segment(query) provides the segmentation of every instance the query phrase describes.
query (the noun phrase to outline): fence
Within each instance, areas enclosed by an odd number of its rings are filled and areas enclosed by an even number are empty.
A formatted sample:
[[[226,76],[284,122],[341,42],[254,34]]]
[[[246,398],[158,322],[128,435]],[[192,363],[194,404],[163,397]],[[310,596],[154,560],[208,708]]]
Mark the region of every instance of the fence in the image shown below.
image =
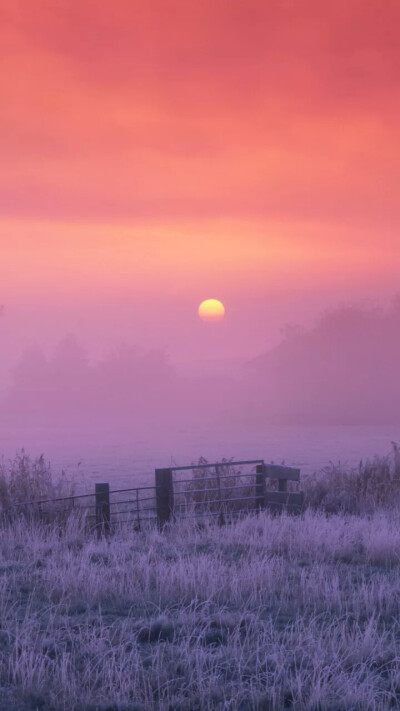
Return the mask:
[[[154,486],[120,489],[111,491],[108,483],[97,483],[93,493],[59,498],[16,503],[3,510],[3,517],[12,517],[20,512],[29,517],[41,520],[46,523],[65,520],[73,513],[82,516],[88,529],[96,529],[100,532],[108,533],[119,524],[130,523],[139,531],[146,523],[153,523],[157,521],[156,499]]]
[[[304,507],[304,494],[298,490],[300,478],[300,469],[271,464],[265,464],[264,460],[223,461],[210,464],[203,459],[197,464],[155,470],[155,485],[110,491],[109,483],[96,483],[94,493],[60,498],[17,503],[3,511],[3,515],[15,515],[19,511],[46,522],[67,518],[74,511],[84,516],[87,525],[101,533],[110,533],[119,524],[130,523],[137,531],[149,523],[157,523],[161,528],[169,521],[187,517],[199,519],[203,516],[215,516],[220,524],[225,523],[227,517],[268,508],[275,512],[286,510],[292,513],[299,513]],[[193,474],[187,477],[189,471]]]
[[[301,511],[304,505],[304,493],[297,491],[300,479],[300,470],[279,465],[265,464],[264,460],[219,461],[212,464],[206,462],[188,466],[156,470],[157,504],[158,520],[162,524],[176,517],[189,517],[205,515],[216,515],[220,523],[224,522],[227,515],[231,515],[268,508],[274,512],[285,510],[294,513]],[[194,474],[189,478],[178,478],[175,474],[190,471]],[[276,488],[267,488],[267,481],[271,487]],[[250,466],[252,471],[246,471]]]

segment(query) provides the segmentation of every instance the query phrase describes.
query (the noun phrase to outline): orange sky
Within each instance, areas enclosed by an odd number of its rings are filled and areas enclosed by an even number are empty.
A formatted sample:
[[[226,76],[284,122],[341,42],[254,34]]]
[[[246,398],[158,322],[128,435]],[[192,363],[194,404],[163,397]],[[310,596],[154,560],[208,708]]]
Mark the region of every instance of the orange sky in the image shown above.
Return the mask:
[[[157,304],[187,299],[192,314],[199,301],[210,296],[227,300],[227,311],[251,301],[254,331],[269,327],[265,315],[267,299],[273,300],[275,325],[290,314],[290,308],[279,310],[279,293],[284,304],[292,293],[293,303],[316,304],[338,300],[349,294],[373,295],[396,290],[400,263],[399,138],[400,115],[399,50],[400,3],[396,0],[341,0],[223,0],[106,0],[11,0],[0,9],[0,208],[1,284],[0,303],[48,302],[49,307],[66,298],[82,305],[111,298],[130,300],[150,324]]]

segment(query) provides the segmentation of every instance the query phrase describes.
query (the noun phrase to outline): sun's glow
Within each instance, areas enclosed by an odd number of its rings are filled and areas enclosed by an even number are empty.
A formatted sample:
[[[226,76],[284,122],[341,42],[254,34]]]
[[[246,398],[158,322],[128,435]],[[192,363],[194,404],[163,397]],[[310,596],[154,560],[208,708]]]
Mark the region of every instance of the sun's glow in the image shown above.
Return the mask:
[[[215,322],[219,321],[223,319],[225,315],[225,308],[222,302],[216,299],[208,299],[201,302],[198,309],[198,314],[201,320],[208,322]]]

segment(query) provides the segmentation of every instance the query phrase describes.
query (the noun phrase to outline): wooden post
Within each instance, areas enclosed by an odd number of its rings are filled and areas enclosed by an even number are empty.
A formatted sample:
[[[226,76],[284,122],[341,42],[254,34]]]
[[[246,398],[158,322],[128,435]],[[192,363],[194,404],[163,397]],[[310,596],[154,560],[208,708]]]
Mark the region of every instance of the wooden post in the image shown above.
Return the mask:
[[[136,492],[136,503],[137,519],[137,523],[135,527],[135,530],[139,531],[141,530],[140,519],[140,515],[139,496],[139,490],[137,487]]]
[[[278,479],[278,491],[281,492],[287,492],[287,480],[285,479]]]
[[[217,464],[216,463],[215,468],[217,480],[218,497],[219,503],[219,509],[218,524],[220,525],[224,525],[225,523],[225,519],[222,508],[222,504],[221,485],[220,478],[219,465]]]
[[[264,466],[265,465],[261,464],[256,466],[256,509],[266,508],[265,491],[265,475]]]
[[[156,469],[155,472],[156,498],[156,502],[158,523],[161,529],[169,521],[173,515],[174,501],[173,483],[172,470],[167,468],[165,469]]]
[[[96,525],[98,537],[102,535],[108,535],[110,532],[110,498],[109,483],[96,483],[95,486],[96,514]]]

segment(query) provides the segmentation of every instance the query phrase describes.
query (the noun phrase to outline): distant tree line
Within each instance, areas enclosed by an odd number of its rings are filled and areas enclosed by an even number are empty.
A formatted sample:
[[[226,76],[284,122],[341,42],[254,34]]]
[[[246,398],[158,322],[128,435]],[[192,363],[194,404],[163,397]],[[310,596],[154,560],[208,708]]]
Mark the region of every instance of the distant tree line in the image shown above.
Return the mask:
[[[389,309],[353,307],[348,306],[337,309],[322,316],[312,329],[293,328],[287,329],[281,342],[277,347],[255,359],[248,364],[246,377],[251,406],[257,415],[280,422],[289,423],[320,423],[335,424],[396,422],[400,420],[400,297],[396,297]]]
[[[131,345],[120,345],[99,361],[91,362],[85,350],[74,336],[68,336],[60,343],[50,358],[37,347],[24,352],[13,373],[13,379],[1,407],[11,418],[49,420],[86,418],[109,420],[128,417],[186,421],[204,419],[242,422],[289,424],[373,424],[400,421],[400,298],[396,298],[387,310],[345,306],[323,315],[312,328],[289,327],[284,330],[282,339],[277,347],[247,362],[240,376],[234,380],[228,377],[208,377],[199,373],[198,377],[183,377],[172,366],[166,353],[161,350],[147,350]]]

